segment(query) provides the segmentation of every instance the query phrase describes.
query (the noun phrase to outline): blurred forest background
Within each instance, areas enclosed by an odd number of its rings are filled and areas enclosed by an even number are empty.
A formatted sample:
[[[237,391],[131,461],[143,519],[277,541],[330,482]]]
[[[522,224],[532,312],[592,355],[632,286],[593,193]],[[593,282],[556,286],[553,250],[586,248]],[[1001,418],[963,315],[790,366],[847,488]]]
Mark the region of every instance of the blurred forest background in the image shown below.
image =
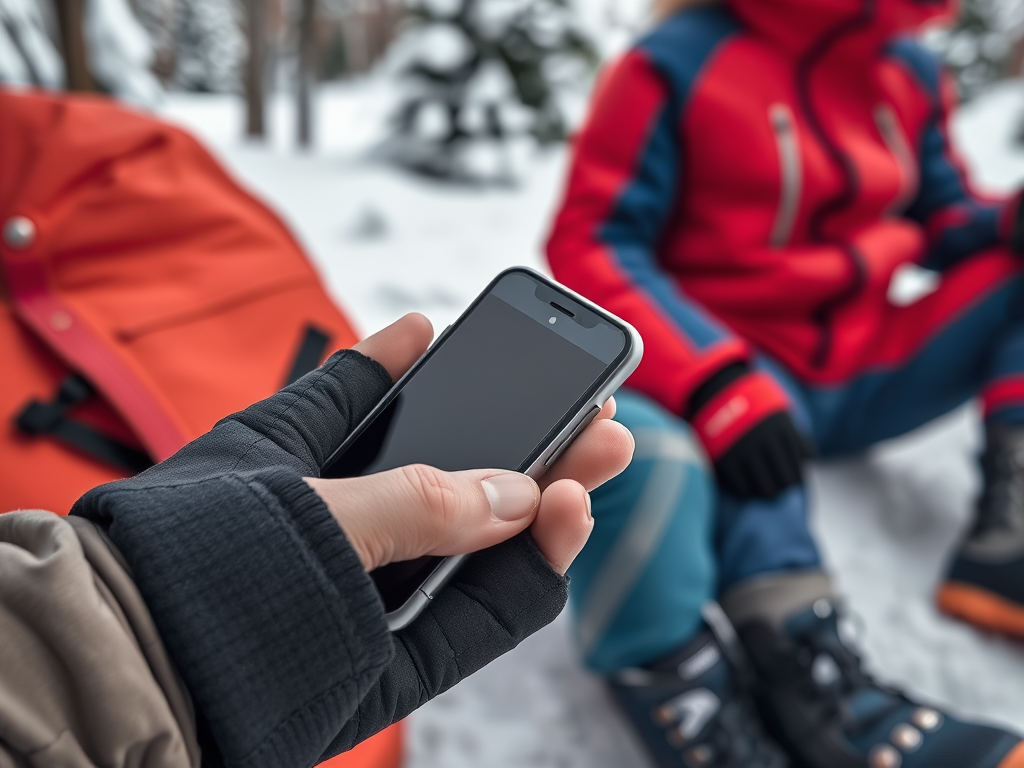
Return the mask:
[[[0,0],[0,82],[77,91],[104,91],[145,108],[156,108],[167,91],[236,94],[246,105],[245,133],[256,141],[266,135],[268,94],[288,93],[294,104],[294,140],[300,148],[314,143],[313,116],[318,88],[331,81],[357,79],[382,70],[394,82],[388,133],[374,150],[381,157],[429,177],[466,182],[514,182],[515,170],[507,145],[522,142],[544,145],[564,139],[572,122],[572,93],[585,94],[599,60],[643,28],[647,18],[643,0]],[[1020,74],[1024,68],[1024,0],[965,0],[961,19],[953,29],[931,32],[925,37],[956,72],[964,99],[972,99],[993,82]],[[1018,132],[1024,142],[1024,114]]]

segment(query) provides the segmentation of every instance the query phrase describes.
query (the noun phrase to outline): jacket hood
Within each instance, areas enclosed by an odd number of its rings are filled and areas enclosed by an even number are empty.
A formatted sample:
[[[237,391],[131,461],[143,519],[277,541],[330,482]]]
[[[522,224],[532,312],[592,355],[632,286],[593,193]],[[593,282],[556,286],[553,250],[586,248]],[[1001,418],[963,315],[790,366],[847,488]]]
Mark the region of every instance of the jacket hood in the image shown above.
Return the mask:
[[[956,13],[957,0],[725,0],[726,4],[745,26],[754,32],[777,42],[796,53],[805,51],[826,37],[848,33],[866,41],[878,43],[895,36],[915,32],[925,24],[952,18]]]

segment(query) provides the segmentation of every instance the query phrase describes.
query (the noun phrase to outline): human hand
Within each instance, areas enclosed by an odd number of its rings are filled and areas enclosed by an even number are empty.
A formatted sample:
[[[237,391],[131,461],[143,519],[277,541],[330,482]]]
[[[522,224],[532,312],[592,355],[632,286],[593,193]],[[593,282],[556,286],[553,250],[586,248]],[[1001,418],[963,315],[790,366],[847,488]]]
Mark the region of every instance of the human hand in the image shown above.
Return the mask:
[[[306,478],[306,482],[318,493],[341,526],[367,571],[395,562],[427,555],[455,555],[486,549],[529,528],[536,545],[554,570],[562,575],[585,544],[593,525],[588,492],[622,471],[629,462],[633,448],[632,436],[623,426],[609,419],[614,413],[614,401],[610,401],[539,484],[521,473],[489,469],[449,473],[419,464],[364,477],[343,479]],[[380,363],[396,381],[428,348],[433,333],[427,318],[413,313],[358,344],[354,349]]]
[[[813,455],[813,449],[796,428],[788,410],[790,406],[788,399],[778,384],[768,374],[742,369],[723,379],[712,391],[702,391],[702,399],[690,417],[691,423],[704,445],[714,465],[719,483],[724,491],[741,499],[753,498],[772,499],[786,489],[803,482],[803,463]]]
[[[611,401],[544,477],[539,487],[519,474],[489,470],[446,474],[433,470],[399,470],[370,477],[339,480],[307,480],[320,494],[366,565],[424,554],[449,554],[487,548],[470,557],[415,621],[395,633],[395,657],[363,698],[358,711],[334,739],[323,757],[346,750],[396,721],[509,650],[558,616],[567,601],[567,580],[561,575],[582,547],[592,527],[587,492],[622,470],[632,455],[633,441],[629,432],[611,420],[615,405]],[[381,363],[395,379],[414,363],[430,343],[431,329],[424,318],[413,314],[359,344],[357,350]],[[505,520],[491,510],[483,481],[512,477],[522,490],[508,493],[521,506]],[[360,506],[345,498],[355,485],[371,496]],[[367,526],[379,514],[387,524]],[[386,540],[390,544],[372,546],[364,542]],[[404,503],[385,503],[388,498],[404,499]]]
[[[803,482],[803,462],[814,455],[807,442],[797,430],[789,413],[779,412],[767,417],[756,425],[747,433],[714,464],[722,488],[740,499],[751,498],[773,499],[785,490]]]
[[[226,418],[170,458],[132,478],[96,488],[77,502],[74,512],[102,526],[125,557],[158,625],[174,629],[165,638],[227,764],[250,764],[269,733],[293,733],[281,723],[303,722],[302,763],[311,765],[348,748],[399,719],[511,648],[558,616],[568,599],[567,579],[562,574],[590,531],[585,492],[622,469],[632,449],[631,437],[605,417],[589,427],[545,478],[538,503],[513,521],[483,511],[483,478],[452,474],[453,482],[471,498],[463,508],[478,536],[467,538],[443,505],[439,525],[412,526],[437,508],[378,509],[390,525],[415,528],[414,545],[390,549],[390,558],[429,551],[464,551],[501,541],[469,557],[413,623],[393,634],[387,631],[383,607],[364,568],[370,558],[386,559],[367,545],[358,553],[352,544],[369,540],[354,522],[356,506],[334,504],[346,530],[305,478],[317,475],[329,457],[426,347],[432,334],[428,323],[415,315],[366,340],[356,351],[341,350],[317,369],[272,396]],[[380,502],[368,479],[357,484]],[[226,640],[213,643],[210,622]],[[318,670],[315,682],[303,677],[302,670]],[[328,481],[324,488],[340,487],[341,481]]]

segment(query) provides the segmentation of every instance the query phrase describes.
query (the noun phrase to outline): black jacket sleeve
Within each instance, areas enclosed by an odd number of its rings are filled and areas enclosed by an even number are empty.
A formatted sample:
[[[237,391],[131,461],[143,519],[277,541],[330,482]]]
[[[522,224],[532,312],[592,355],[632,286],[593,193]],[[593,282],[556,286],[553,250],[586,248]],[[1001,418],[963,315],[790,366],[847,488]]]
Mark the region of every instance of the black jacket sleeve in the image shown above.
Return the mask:
[[[566,601],[566,580],[551,570],[527,534],[474,557],[418,620],[394,637],[387,631],[379,597],[339,526],[302,476],[316,476],[325,460],[392,384],[384,368],[354,351],[345,351],[276,395],[226,419],[171,458],[136,477],[93,489],[78,502],[72,512],[101,524],[124,554],[170,654],[194,700],[206,764],[253,768],[303,766],[349,748],[398,719],[510,648],[555,617]]]

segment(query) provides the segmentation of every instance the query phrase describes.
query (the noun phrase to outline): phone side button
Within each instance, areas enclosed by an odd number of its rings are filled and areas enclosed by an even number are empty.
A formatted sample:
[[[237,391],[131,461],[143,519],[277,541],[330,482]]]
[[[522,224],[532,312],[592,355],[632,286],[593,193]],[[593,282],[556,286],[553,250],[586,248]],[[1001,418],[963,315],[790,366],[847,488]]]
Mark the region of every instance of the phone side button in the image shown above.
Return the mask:
[[[594,419],[601,410],[601,406],[594,405],[579,423],[572,431],[562,442],[545,462],[545,466],[550,466],[559,458],[564,451]]]

